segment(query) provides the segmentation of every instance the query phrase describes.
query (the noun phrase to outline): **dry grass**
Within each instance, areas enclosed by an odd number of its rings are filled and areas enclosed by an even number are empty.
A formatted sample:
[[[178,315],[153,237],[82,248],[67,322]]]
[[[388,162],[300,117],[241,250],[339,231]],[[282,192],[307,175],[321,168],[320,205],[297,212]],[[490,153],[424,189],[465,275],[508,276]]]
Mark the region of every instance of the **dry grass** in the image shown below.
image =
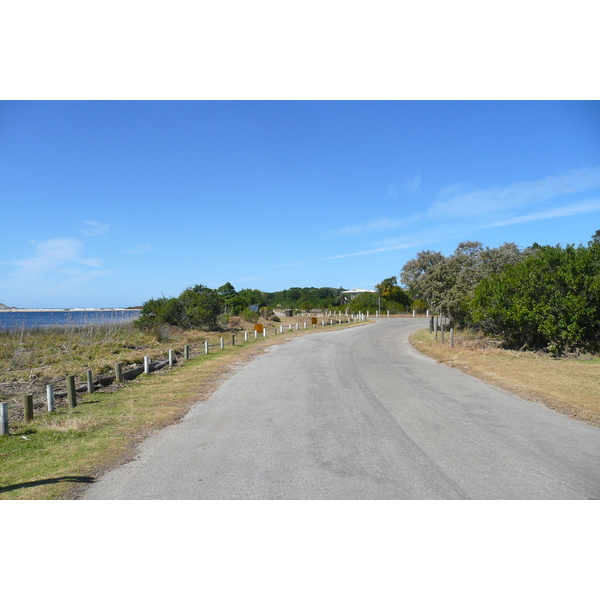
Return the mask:
[[[544,353],[520,352],[500,349],[494,341],[471,332],[457,333],[455,337],[455,348],[449,346],[449,336],[445,335],[445,345],[435,340],[428,330],[421,330],[411,336],[410,341],[415,348],[439,362],[471,375],[485,382],[508,391],[530,401],[540,402],[556,411],[600,427],[600,358],[592,356],[556,358]]]

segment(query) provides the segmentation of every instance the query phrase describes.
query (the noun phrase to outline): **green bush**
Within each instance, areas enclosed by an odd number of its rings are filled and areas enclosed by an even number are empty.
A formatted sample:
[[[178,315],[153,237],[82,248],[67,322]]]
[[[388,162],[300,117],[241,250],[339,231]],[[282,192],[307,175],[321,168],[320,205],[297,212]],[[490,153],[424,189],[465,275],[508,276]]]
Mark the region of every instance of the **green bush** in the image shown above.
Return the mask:
[[[242,315],[245,321],[255,324],[258,323],[259,319],[259,313],[255,311],[249,310],[251,309],[247,309],[243,311]]]
[[[549,348],[554,354],[573,347],[596,352],[600,347],[600,243],[594,242],[587,247],[570,245],[565,248],[547,246],[541,247],[532,255],[515,265],[509,266],[503,271],[480,282],[474,292],[471,305],[473,320],[485,331],[503,336],[508,347]]]
[[[149,300],[142,305],[139,317],[136,321],[136,325],[143,329],[153,328],[161,324],[173,325],[186,329],[197,329],[209,331],[219,329],[218,318],[222,311],[222,300],[216,291],[202,285],[197,285],[186,289],[178,298],[162,298]]]

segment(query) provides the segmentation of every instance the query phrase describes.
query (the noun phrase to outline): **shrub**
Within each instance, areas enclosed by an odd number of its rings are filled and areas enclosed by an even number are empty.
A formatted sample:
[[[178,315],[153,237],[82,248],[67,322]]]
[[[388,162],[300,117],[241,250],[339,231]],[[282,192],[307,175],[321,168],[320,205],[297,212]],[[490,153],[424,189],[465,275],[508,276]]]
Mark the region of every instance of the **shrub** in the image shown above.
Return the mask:
[[[243,315],[242,315],[245,321],[255,324],[258,323],[259,317],[259,313],[255,311],[249,310],[251,309],[247,309],[243,311]]]
[[[482,281],[475,290],[472,303],[473,317],[484,331],[502,335],[509,347],[524,346],[550,349],[555,354],[567,348],[578,348],[593,351],[600,347],[600,242],[587,247],[570,245],[565,248],[546,246],[516,265],[510,266],[503,271]]]
[[[237,329],[241,328],[242,320],[242,318],[238,316],[231,316],[229,319],[229,327],[232,329]]]

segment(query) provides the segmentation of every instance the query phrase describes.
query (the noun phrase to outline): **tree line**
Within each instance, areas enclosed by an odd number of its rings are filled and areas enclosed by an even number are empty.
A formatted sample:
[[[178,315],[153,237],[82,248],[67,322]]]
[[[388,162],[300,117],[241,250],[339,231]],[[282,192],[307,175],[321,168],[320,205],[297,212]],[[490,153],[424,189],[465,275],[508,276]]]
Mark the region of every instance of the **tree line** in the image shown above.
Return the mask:
[[[568,350],[578,349],[594,352],[600,350],[600,230],[598,230],[587,245],[543,246],[536,243],[524,249],[512,243],[506,243],[497,248],[484,247],[481,243],[467,241],[458,245],[454,253],[448,257],[430,250],[420,252],[402,268],[400,278],[409,295],[422,299],[429,308],[448,316],[457,327],[474,327],[484,332],[502,337],[506,346],[512,348],[545,348],[556,354]]]
[[[344,288],[322,287],[295,287],[271,293],[255,289],[243,289],[238,291],[228,282],[215,290],[203,285],[196,285],[186,289],[178,297],[150,299],[141,306],[140,315],[135,324],[142,328],[152,328],[163,324],[176,326],[186,329],[195,329],[214,331],[226,327],[231,316],[239,316],[250,322],[257,322],[259,317],[270,319],[274,318],[274,309],[281,308],[309,311],[313,309],[326,310],[347,310],[354,313],[370,311],[374,314],[377,309],[396,311],[409,310],[413,300],[397,284],[396,276],[385,280],[377,286],[379,293],[362,293],[348,302],[343,294]]]

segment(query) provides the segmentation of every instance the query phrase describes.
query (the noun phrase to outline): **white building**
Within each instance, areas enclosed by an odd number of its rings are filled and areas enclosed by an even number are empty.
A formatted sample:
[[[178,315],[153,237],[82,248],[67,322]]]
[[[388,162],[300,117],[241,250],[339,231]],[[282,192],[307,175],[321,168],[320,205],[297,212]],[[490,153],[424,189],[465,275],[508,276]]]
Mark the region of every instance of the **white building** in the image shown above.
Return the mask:
[[[375,290],[354,288],[354,289],[343,291],[341,292],[342,298],[344,303],[348,302],[354,298],[358,295],[364,293],[377,293]]]

